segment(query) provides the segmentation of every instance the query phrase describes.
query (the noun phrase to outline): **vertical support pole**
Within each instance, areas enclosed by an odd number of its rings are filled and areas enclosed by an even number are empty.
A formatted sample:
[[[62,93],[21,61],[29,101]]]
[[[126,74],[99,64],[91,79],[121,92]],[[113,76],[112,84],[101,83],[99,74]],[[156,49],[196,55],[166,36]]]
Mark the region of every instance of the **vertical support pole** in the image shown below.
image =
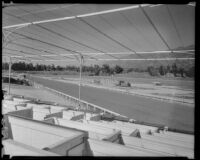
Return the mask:
[[[9,91],[8,92],[10,96],[10,82],[11,70],[11,58],[10,56],[9,67]]]
[[[80,97],[81,87],[82,73],[82,61],[83,57],[81,55],[80,60],[80,71],[79,84],[79,107],[81,107]]]
[[[79,106],[81,109],[81,100],[80,96],[81,92],[81,88],[82,76],[82,67],[83,61],[83,57],[84,56],[80,55],[80,73],[79,86]],[[86,113],[84,109],[84,119],[86,119]],[[82,107],[82,109],[83,109],[83,108]]]
[[[79,66],[80,70],[79,81],[79,87],[78,94],[79,104],[79,108],[81,105],[81,78],[82,74],[81,76],[82,72],[82,55],[80,58],[80,68]]]
[[[7,34],[6,34],[2,31],[3,38],[2,45],[2,52],[4,48],[4,47],[8,45],[10,41],[8,40],[8,36],[12,34],[12,33],[18,29],[25,27],[26,26],[22,26],[15,28],[15,29]],[[9,70],[9,89],[8,93],[10,96],[10,80],[11,66],[12,65],[11,62],[11,58],[10,56]]]

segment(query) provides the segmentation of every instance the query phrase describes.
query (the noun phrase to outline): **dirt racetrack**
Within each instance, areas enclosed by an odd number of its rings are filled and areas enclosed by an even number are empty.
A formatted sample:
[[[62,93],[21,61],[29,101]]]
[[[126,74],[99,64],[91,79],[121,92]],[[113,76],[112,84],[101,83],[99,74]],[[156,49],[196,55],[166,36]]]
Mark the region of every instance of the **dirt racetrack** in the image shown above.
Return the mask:
[[[93,87],[81,86],[81,99],[108,109],[118,113],[137,120],[146,122],[166,125],[173,128],[190,131],[194,131],[194,107],[188,107],[187,105],[160,101],[143,97],[136,96],[119,93],[102,89],[92,88]],[[32,77],[33,80],[48,87],[75,97],[78,97],[78,85],[50,80],[40,78]]]

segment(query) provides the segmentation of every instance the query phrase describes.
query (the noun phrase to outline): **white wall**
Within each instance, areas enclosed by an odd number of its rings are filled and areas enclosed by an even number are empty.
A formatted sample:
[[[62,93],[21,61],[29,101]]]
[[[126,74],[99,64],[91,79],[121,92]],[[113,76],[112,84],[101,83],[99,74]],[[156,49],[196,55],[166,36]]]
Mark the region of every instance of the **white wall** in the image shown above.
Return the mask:
[[[168,137],[169,138],[177,140],[185,141],[189,142],[193,144],[194,142],[194,135],[185,134],[181,133],[172,132],[170,131],[166,131],[168,132],[160,133],[154,133],[154,136]]]
[[[48,147],[49,149],[49,151],[56,153],[63,156],[69,155],[74,156],[76,155],[83,156],[83,152],[86,148],[85,147],[85,141],[83,136],[81,135],[82,136],[77,136],[73,138],[69,139],[71,140],[65,140],[64,138],[63,142],[58,142],[58,143]]]
[[[68,156],[83,156],[84,155],[85,145],[83,142],[82,144],[77,146],[77,147],[74,148],[69,151],[68,152]]]
[[[133,137],[126,136],[122,136],[124,142],[126,146],[135,146],[144,148],[154,150],[161,152],[170,154],[175,156],[176,155],[181,156],[185,156],[190,157],[190,158],[194,156],[194,154],[192,150],[181,147],[179,147],[172,145],[164,143],[160,143],[155,141],[152,141],[144,139]]]
[[[53,117],[57,117],[62,118],[63,116],[63,112],[55,112],[51,114],[47,114],[44,118],[46,119],[47,118]]]
[[[49,152],[44,150],[36,149],[38,148],[33,147],[17,142],[10,139],[6,140],[3,140],[2,142],[4,149],[4,154],[12,156],[59,156],[58,154]]]
[[[44,120],[44,117],[49,114],[51,114],[50,111],[50,109],[46,108],[34,108],[36,107],[32,108],[33,110],[33,119],[38,120]]]
[[[134,133],[134,129],[133,129],[126,127],[118,125],[119,126],[113,125],[112,124],[114,123],[104,123],[96,121],[88,121],[88,123],[93,124],[98,126],[107,127],[105,128],[116,129],[121,130],[122,134],[125,135],[130,135],[133,131]]]
[[[11,104],[2,102],[2,113],[5,114],[9,112],[14,111],[18,108],[15,107],[15,104]]]
[[[25,104],[25,103],[17,101],[7,100],[3,100],[3,102],[2,100],[3,104],[15,105],[24,104]]]
[[[27,109],[27,107],[19,105],[16,106],[17,110],[22,110]]]
[[[2,113],[3,115],[9,112],[15,111],[17,109],[14,107],[10,108],[12,107],[7,108],[9,107],[3,107],[2,109]]]
[[[119,124],[132,128],[133,127],[134,128],[138,128],[140,130],[148,130],[146,131],[151,130],[152,132],[156,132],[158,129],[158,127],[149,126],[145,125],[137,124],[127,122],[123,122],[115,120],[116,121],[112,121],[114,122],[118,124]]]
[[[145,134],[149,133],[149,132],[151,129],[149,127],[143,126],[142,127],[137,125],[136,126],[128,123],[120,123],[112,122],[104,121],[100,121],[105,124],[109,124],[113,126],[113,127],[120,128],[128,128],[129,130],[133,132],[133,131],[137,129],[141,132],[139,133],[144,133]]]
[[[89,146],[93,152],[94,156],[96,156],[96,153],[102,153],[103,156],[107,155],[108,156],[127,156],[125,157],[134,156],[162,156],[161,154],[149,151],[149,152],[136,149],[135,149],[118,144],[108,142],[104,141],[95,140],[91,139],[88,139],[89,143]],[[98,156],[101,156],[101,154],[98,154]]]
[[[164,143],[177,146],[178,147],[182,147],[187,148],[192,150],[194,149],[194,145],[190,143],[180,141],[172,139],[169,139],[161,137],[151,135],[141,134],[142,139],[145,139],[158,142],[160,143]]]
[[[114,133],[117,131],[112,129],[111,129],[95,125],[91,124],[88,123],[88,124],[75,121],[66,120],[66,119],[57,118],[59,125],[65,126],[73,128],[75,128],[87,131],[95,132],[103,134],[108,135],[112,133]]]
[[[31,108],[26,109],[20,110],[10,112],[9,114],[12,114],[20,116],[27,118],[31,118],[32,120],[33,116],[33,112]]]
[[[21,118],[12,116],[9,115],[8,117],[9,123],[10,121],[13,136],[13,140],[32,146],[40,149],[46,147],[55,143],[62,140],[62,139],[69,138],[76,135],[81,135],[85,133],[74,130],[63,128],[45,123]]]
[[[51,105],[50,107],[51,113],[61,112],[63,110],[67,110],[69,108],[65,107],[57,106],[53,106]]]
[[[99,133],[92,131],[94,132],[90,131],[87,133],[89,134],[89,138],[93,139],[102,140],[107,137],[109,136],[107,134],[103,134]]]
[[[101,116],[97,114],[86,113],[86,120],[88,120],[99,121],[101,118]]]
[[[13,101],[20,102],[29,102],[30,100],[19,98],[13,98]]]
[[[68,111],[63,111],[63,117],[61,118],[65,119],[69,119],[67,120],[73,119],[71,118],[79,115],[83,115],[83,112],[78,111],[66,110]]]
[[[42,104],[28,103],[27,102],[27,107],[41,108],[49,108],[49,105]]]

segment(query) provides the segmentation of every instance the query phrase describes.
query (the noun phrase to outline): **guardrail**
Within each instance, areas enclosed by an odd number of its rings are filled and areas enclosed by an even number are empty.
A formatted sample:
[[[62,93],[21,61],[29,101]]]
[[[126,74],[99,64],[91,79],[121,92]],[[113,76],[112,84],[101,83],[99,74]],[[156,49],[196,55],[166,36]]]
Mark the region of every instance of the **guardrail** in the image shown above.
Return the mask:
[[[77,98],[66,94],[53,89],[45,86],[41,84],[34,82],[31,80],[29,81],[32,81],[34,87],[39,88],[43,88],[62,97],[68,100],[69,101],[74,103],[77,104],[78,107],[79,103],[79,99]],[[105,113],[109,113],[109,114],[123,117],[127,118],[127,116],[122,115],[118,113],[114,112],[99,106],[88,102],[83,100],[80,100],[81,105],[88,109],[88,110],[92,110],[91,109],[95,111],[98,110],[101,112]]]

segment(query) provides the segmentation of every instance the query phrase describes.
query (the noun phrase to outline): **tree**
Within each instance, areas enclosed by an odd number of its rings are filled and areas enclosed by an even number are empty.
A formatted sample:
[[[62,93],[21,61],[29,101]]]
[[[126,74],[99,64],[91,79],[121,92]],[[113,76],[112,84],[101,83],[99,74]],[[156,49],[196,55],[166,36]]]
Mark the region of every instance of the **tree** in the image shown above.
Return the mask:
[[[10,65],[6,62],[4,63],[2,63],[2,69],[7,70],[8,70],[9,66]]]
[[[88,69],[89,72],[93,73],[94,71],[94,67],[93,66],[89,66]]]
[[[100,69],[99,65],[94,65],[94,73],[95,75],[99,75],[101,69]]]
[[[164,76],[163,75],[165,74],[164,69],[164,68],[162,65],[159,67],[159,71],[160,75]]]
[[[171,72],[171,69],[169,65],[167,65],[167,67],[166,72],[169,73]]]
[[[152,66],[149,66],[147,69],[148,73],[152,76],[157,76],[158,75],[158,71],[156,70],[157,69]]]
[[[102,72],[108,74],[110,74],[111,68],[110,70],[110,66],[108,64],[104,64],[102,67]]]
[[[181,77],[184,77],[184,68],[180,67],[179,70],[180,75],[181,73]]]
[[[33,64],[31,63],[29,63],[28,66],[28,70],[32,71],[33,70],[34,70]]]
[[[128,68],[127,71],[127,73],[131,72],[135,69],[131,68]]]
[[[47,71],[51,71],[51,65],[47,65],[46,69]]]
[[[58,65],[56,68],[56,70],[61,71],[63,68],[62,67]]]
[[[177,67],[175,62],[172,66],[172,72],[176,78],[177,75]]]
[[[55,67],[53,63],[51,66],[51,70],[54,71],[55,71],[56,68]]]
[[[192,67],[191,67],[186,71],[185,72],[186,76],[189,77],[194,77],[195,75],[195,71],[194,73],[195,69],[193,65]]]
[[[114,72],[118,74],[123,72],[123,68],[117,65],[114,67]]]
[[[110,68],[110,72],[107,74],[112,75],[113,75],[115,71],[115,69],[114,68]]]

